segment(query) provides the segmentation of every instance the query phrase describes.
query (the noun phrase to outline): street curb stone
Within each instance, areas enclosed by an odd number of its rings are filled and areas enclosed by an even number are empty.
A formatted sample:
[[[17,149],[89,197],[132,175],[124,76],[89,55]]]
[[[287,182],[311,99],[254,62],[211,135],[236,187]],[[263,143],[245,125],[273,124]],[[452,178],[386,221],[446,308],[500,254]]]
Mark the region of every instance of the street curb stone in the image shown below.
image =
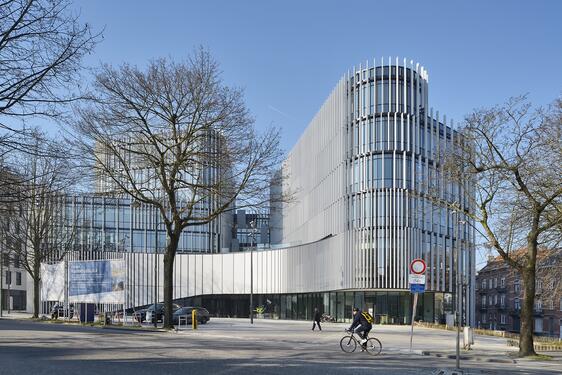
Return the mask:
[[[467,360],[481,362],[497,363],[501,363],[512,364],[517,362],[511,359],[503,358],[483,357],[471,355],[469,356],[461,354],[460,360]],[[456,354],[446,353],[442,352],[422,351],[422,355],[427,356],[432,356],[440,358],[456,359]]]

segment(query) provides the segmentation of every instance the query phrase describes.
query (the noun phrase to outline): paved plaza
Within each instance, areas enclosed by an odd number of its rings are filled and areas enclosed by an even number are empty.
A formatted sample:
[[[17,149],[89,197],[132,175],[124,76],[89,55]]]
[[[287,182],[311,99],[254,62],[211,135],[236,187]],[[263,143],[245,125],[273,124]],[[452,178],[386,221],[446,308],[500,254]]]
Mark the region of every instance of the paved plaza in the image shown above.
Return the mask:
[[[455,332],[415,327],[414,353],[409,353],[409,326],[376,326],[372,334],[383,342],[383,353],[375,358],[363,353],[344,354],[338,346],[346,325],[325,323],[323,332],[312,332],[309,322],[256,320],[252,327],[246,319],[213,319],[197,331],[159,332],[91,327],[65,324],[42,323],[21,319],[1,319],[0,324],[0,375],[47,374],[152,375],[178,374],[437,374],[439,369],[452,369],[456,362],[448,356],[455,352]],[[463,354],[462,366],[467,374],[562,374],[562,362],[559,356],[548,362],[511,359],[507,354],[509,349],[502,338],[476,336],[473,351]],[[425,350],[432,355],[421,355]]]

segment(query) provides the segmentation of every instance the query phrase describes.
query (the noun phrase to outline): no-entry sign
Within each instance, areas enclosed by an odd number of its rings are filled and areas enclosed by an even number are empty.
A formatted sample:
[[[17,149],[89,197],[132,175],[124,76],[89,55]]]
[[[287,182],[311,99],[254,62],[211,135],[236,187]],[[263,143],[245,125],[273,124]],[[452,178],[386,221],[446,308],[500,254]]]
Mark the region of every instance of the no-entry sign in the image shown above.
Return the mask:
[[[421,274],[425,273],[426,269],[426,264],[424,260],[422,259],[414,259],[410,264],[410,269],[411,273],[416,274]]]

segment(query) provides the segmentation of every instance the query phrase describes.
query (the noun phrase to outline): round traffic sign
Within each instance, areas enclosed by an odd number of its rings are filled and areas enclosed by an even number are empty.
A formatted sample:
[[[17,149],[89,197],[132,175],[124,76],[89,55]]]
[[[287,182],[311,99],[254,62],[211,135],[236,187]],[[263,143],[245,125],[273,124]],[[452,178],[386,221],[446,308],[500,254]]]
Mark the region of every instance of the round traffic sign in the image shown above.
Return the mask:
[[[422,259],[414,259],[410,264],[410,271],[415,274],[423,274],[426,270],[426,264],[424,260]]]

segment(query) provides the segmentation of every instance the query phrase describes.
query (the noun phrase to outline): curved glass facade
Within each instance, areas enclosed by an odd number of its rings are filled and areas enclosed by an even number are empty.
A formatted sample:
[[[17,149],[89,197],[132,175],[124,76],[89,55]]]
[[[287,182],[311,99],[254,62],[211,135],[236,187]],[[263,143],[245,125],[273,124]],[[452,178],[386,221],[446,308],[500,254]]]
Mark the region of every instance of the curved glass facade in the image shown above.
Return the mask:
[[[461,184],[451,184],[444,172],[442,163],[443,153],[454,148],[463,140],[451,123],[428,107],[428,75],[424,67],[405,60],[390,59],[376,61],[354,68],[343,77],[288,156],[284,169],[290,177],[286,188],[297,188],[297,202],[283,207],[283,244],[300,244],[315,241],[328,235],[345,237],[344,278],[341,289],[377,291],[389,290],[408,291],[409,262],[419,257],[427,262],[426,290],[435,295],[435,300],[450,301],[451,295],[456,295],[457,266],[470,287],[473,283],[475,266],[472,225],[465,213],[471,210],[467,197],[474,192],[468,180]],[[467,309],[473,317],[474,302],[473,289],[469,287],[463,297]],[[457,263],[456,250],[461,254]]]
[[[400,66],[397,60],[382,66],[359,68],[348,75],[346,85],[348,113],[346,124],[347,146],[346,160],[347,170],[347,193],[351,247],[358,253],[355,267],[356,283],[364,288],[407,289],[408,263],[415,258],[423,258],[428,264],[428,290],[453,293],[454,250],[458,236],[462,248],[470,247],[472,240],[468,227],[457,236],[453,226],[454,214],[446,207],[455,202],[459,203],[462,212],[469,209],[464,198],[470,188],[446,182],[440,159],[443,150],[454,148],[460,137],[439,115],[427,110],[428,77],[423,68]],[[461,214],[463,221],[469,220]],[[469,272],[468,261],[465,270]]]

